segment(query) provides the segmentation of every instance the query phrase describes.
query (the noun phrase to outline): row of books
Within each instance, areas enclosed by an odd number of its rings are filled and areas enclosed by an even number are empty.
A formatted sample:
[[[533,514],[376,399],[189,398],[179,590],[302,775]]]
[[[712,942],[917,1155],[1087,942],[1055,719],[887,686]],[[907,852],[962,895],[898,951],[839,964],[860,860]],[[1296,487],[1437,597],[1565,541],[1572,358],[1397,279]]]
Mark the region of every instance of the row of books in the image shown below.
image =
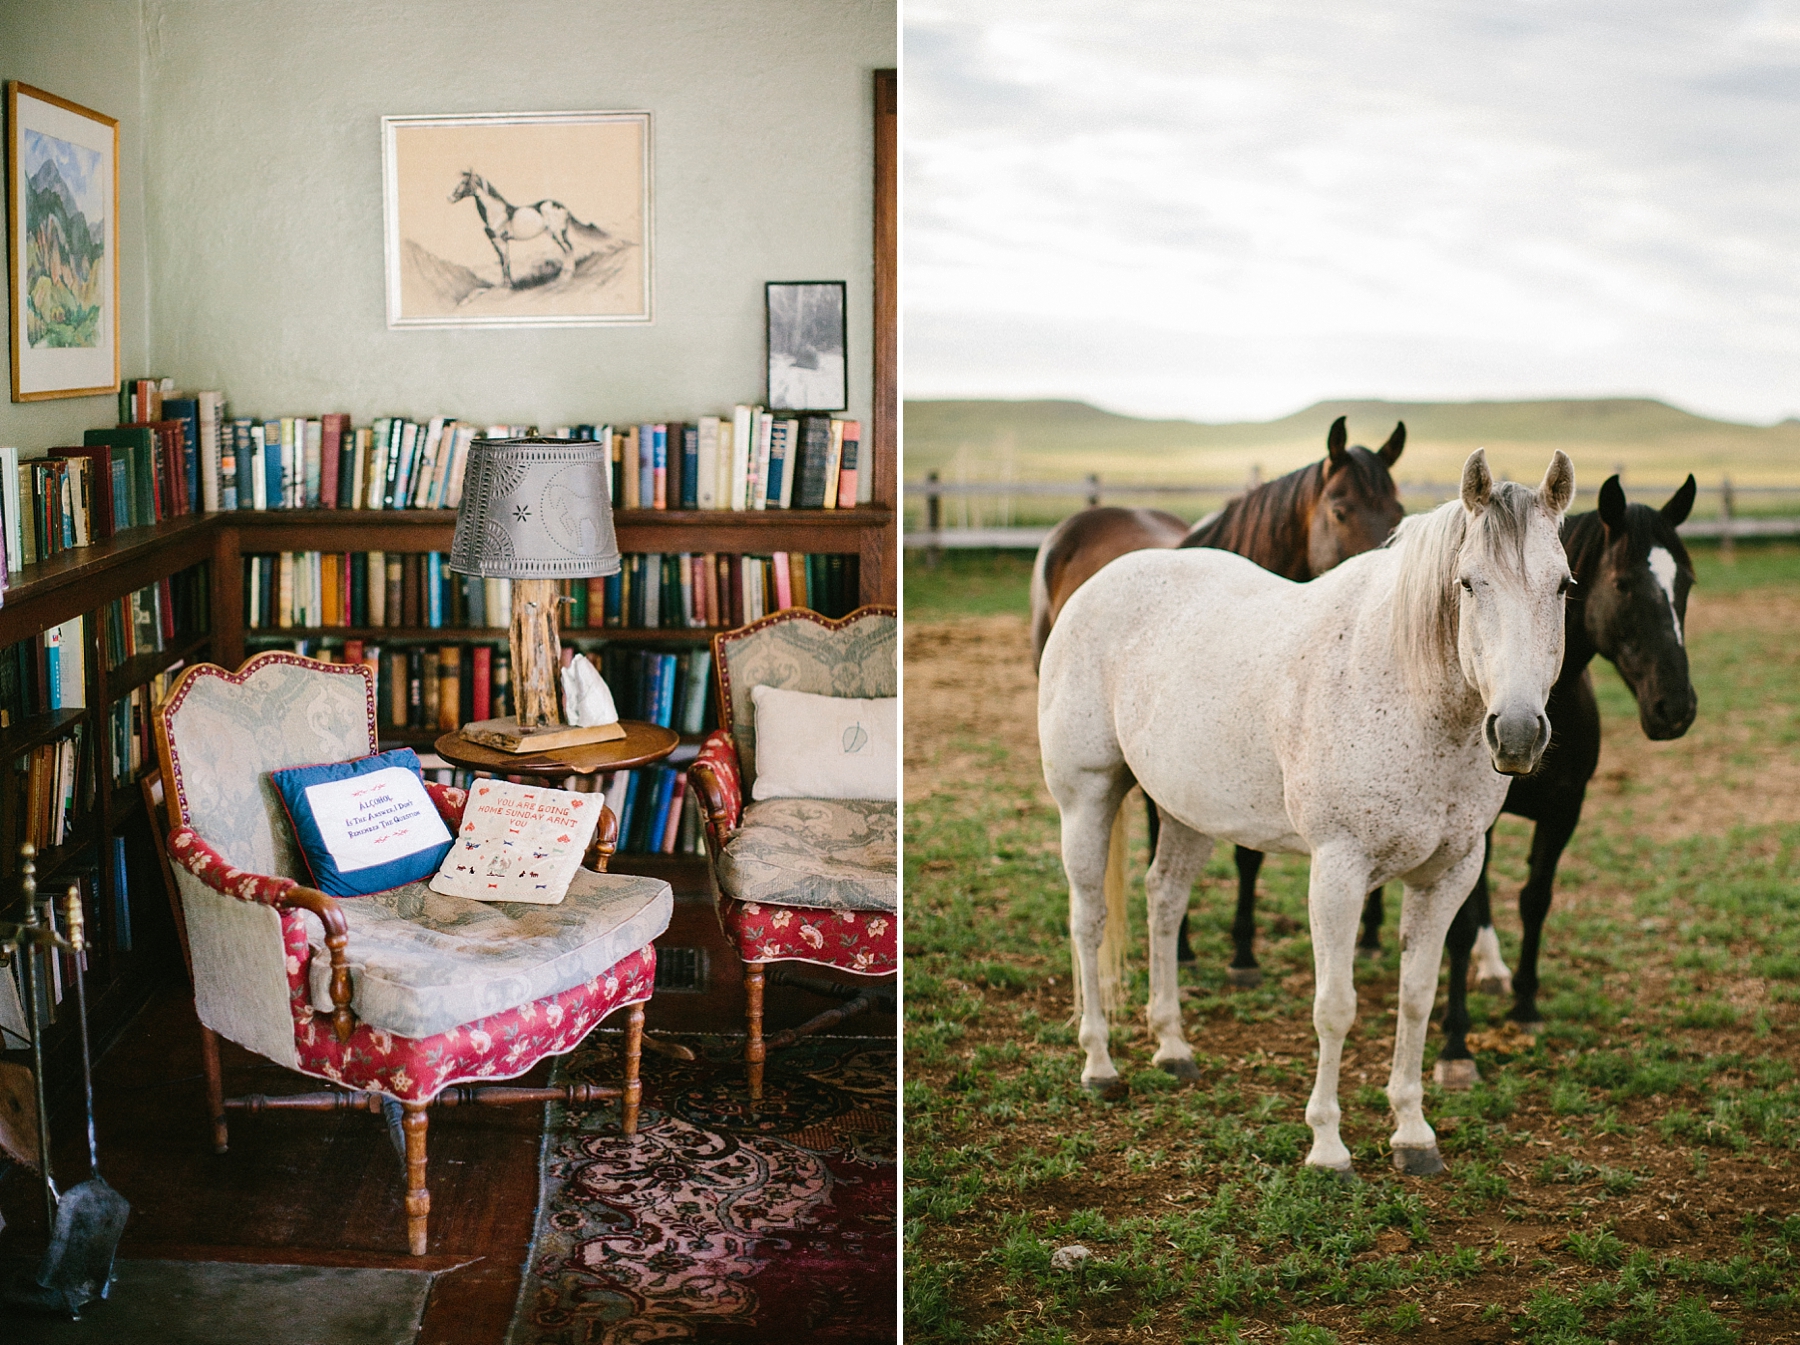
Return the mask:
[[[99,610],[101,646],[108,672],[140,654],[165,651],[183,634],[205,631],[209,616],[209,568],[200,564],[103,605]]]
[[[95,783],[84,746],[84,724],[77,723],[63,738],[36,746],[7,763],[13,777],[7,796],[10,805],[3,830],[7,854],[16,856],[18,845],[29,839],[41,853],[67,843],[92,807]]]
[[[0,650],[0,728],[15,726],[30,717],[66,709],[84,708],[86,701],[86,642],[84,617],[77,617]]]
[[[792,605],[839,617],[857,605],[860,559],[854,554],[775,553],[768,557],[721,553],[630,553],[617,576],[562,582],[564,629],[727,629]],[[509,580],[472,578],[450,572],[445,553],[323,552],[256,553],[244,557],[245,624],[250,629],[328,628],[499,629],[510,625],[511,585]]]
[[[377,676],[378,726],[385,731],[451,731],[473,721],[512,714],[510,655],[506,646],[485,643],[385,648],[352,638],[338,645],[306,640],[281,643],[302,655],[328,662],[366,663]],[[674,652],[608,646],[599,653],[598,668],[612,693],[621,717],[656,723],[688,735],[700,735],[718,722],[711,700],[711,654],[705,647]],[[577,651],[564,647],[565,664]]]
[[[622,509],[703,510],[829,509],[854,506],[857,500],[861,432],[859,422],[814,415],[787,417],[758,406],[739,404],[731,417],[703,416],[698,421],[573,427],[566,437],[610,444],[610,499]]]
[[[179,663],[156,675],[147,683],[116,699],[107,707],[105,733],[111,777],[117,784],[135,782],[156,760],[154,733],[154,715],[181,673],[183,665]]]

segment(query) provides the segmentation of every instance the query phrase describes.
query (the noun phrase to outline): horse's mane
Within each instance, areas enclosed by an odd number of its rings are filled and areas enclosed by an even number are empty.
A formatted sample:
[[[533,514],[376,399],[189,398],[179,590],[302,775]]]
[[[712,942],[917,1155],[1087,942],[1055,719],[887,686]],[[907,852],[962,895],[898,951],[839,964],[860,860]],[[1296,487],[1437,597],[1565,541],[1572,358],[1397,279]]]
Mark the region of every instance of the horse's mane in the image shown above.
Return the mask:
[[[1430,512],[1405,518],[1385,545],[1399,551],[1399,571],[1392,600],[1392,630],[1397,655],[1408,683],[1416,689],[1428,688],[1442,676],[1445,666],[1457,660],[1457,626],[1460,604],[1456,573],[1464,546],[1473,539],[1490,561],[1522,575],[1525,545],[1531,512],[1539,507],[1536,491],[1515,482],[1494,484],[1488,505],[1475,522],[1476,537],[1469,539],[1468,516],[1460,500],[1453,500]]]
[[[1302,524],[1306,503],[1322,491],[1323,461],[1311,463],[1255,488],[1229,502],[1217,515],[1182,540],[1181,547],[1211,547],[1235,552],[1274,572],[1303,579],[1311,576],[1307,564],[1307,538]],[[1297,558],[1302,574],[1291,574]]]

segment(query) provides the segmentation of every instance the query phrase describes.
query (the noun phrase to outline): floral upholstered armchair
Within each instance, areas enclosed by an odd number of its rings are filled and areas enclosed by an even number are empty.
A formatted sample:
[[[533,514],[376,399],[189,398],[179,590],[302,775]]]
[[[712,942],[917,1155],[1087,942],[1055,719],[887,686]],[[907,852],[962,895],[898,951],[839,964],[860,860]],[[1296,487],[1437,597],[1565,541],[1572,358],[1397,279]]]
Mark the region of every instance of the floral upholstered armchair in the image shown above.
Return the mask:
[[[896,609],[868,605],[837,621],[805,609],[789,609],[713,638],[721,727],[707,737],[688,774],[702,806],[719,919],[745,964],[747,999],[747,1068],[752,1099],[761,1098],[766,1052],[874,1005],[878,991],[845,991],[841,982],[785,978],[822,993],[855,995],[853,1002],[764,1040],[762,1021],[766,963],[791,961],[817,964],[862,978],[891,977],[897,970],[898,902],[896,806],[891,800],[776,798],[747,803],[756,781],[757,727],[751,689],[760,685],[835,697],[886,698],[898,695]]]
[[[556,905],[486,903],[442,895],[417,882],[367,896],[332,898],[295,878],[306,872],[270,772],[298,765],[351,761],[377,751],[375,674],[361,664],[325,664],[282,652],[253,657],[236,672],[199,664],[182,675],[156,717],[168,823],[167,850],[181,906],[200,1022],[215,1149],[225,1152],[227,1109],[365,1109],[384,1112],[403,1134],[410,1251],[426,1253],[429,1195],[425,1178],[428,1108],[435,1102],[621,1102],[625,1134],[635,1133],[641,1088],[638,1077],[644,1004],[653,992],[656,938],[666,927],[673,907],[668,884],[652,879],[599,874],[616,836],[616,819],[603,812],[598,841],[563,901]],[[628,1007],[625,1078],[619,1087],[522,1088],[490,1086],[525,1073],[543,1057],[572,1050],[604,1017]],[[333,1086],[329,1091],[255,1099],[224,1099],[217,1036]],[[465,792],[427,783],[434,804],[453,834],[461,821]]]

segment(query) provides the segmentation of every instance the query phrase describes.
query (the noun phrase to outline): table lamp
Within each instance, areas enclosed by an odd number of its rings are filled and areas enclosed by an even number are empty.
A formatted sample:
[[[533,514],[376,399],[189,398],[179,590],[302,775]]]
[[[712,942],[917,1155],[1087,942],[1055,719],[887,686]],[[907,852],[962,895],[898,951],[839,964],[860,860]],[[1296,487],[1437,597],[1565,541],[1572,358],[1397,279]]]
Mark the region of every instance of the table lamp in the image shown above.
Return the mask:
[[[558,581],[612,575],[622,570],[608,492],[609,446],[595,442],[558,439],[477,439],[471,444],[448,567],[457,574],[511,580],[510,642],[515,716],[478,721],[462,730],[472,741],[520,754],[625,737],[619,724],[585,727],[566,725],[557,703],[561,667]]]

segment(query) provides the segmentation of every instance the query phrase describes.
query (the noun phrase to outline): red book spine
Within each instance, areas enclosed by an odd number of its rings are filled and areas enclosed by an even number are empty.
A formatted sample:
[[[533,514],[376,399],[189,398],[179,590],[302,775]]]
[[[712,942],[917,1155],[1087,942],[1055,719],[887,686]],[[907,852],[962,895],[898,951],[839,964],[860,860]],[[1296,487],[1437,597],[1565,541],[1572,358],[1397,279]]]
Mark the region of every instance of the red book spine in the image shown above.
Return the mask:
[[[166,577],[158,581],[160,593],[160,607],[162,634],[166,641],[175,638],[175,628],[171,580]]]
[[[321,416],[320,506],[332,510],[338,507],[340,459],[343,437],[349,416],[341,413],[332,413]]]
[[[747,619],[744,601],[744,556],[733,553],[728,558],[730,617],[730,625],[735,628],[745,624]]]
[[[348,664],[361,664],[364,660],[364,642],[358,639],[347,639],[344,646],[344,661]]]
[[[586,623],[588,628],[600,628],[604,626],[605,603],[605,578],[591,578],[587,580],[588,586],[588,601],[586,611]]]
[[[472,652],[472,696],[475,718],[482,719],[491,717],[491,683],[492,647],[485,645],[476,645]]]
[[[857,500],[860,448],[860,423],[855,421],[846,421],[844,427],[839,482],[837,496],[837,508],[853,508]]]

